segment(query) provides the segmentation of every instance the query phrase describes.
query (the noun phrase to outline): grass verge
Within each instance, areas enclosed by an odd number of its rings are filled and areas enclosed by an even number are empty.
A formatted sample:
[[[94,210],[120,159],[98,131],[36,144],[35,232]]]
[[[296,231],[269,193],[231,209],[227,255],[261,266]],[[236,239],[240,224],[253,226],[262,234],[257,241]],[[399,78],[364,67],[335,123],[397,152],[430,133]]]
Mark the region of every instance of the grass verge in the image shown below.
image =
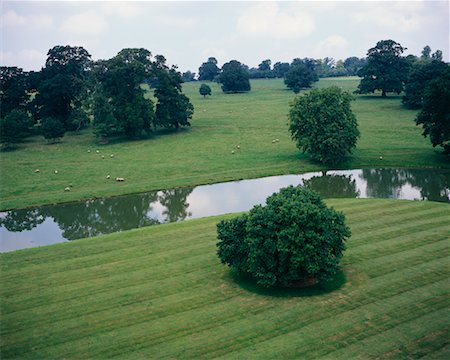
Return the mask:
[[[448,275],[450,224],[450,205],[441,203],[363,199],[326,200],[328,204],[345,213],[353,234],[342,262],[342,273],[331,283],[314,291],[264,291],[232,275],[227,267],[221,265],[215,253],[215,224],[225,216],[188,221],[140,229],[40,248],[30,249],[0,255],[1,337],[1,358],[173,358],[307,358],[320,357],[332,359],[367,358],[449,358]]]

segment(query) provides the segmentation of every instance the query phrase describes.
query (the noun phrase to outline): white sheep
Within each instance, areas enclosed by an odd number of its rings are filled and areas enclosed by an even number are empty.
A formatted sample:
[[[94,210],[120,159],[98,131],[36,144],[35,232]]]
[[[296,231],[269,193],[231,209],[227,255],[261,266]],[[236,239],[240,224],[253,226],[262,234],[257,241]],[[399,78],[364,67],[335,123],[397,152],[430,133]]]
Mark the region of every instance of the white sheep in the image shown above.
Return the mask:
[[[112,178],[111,177],[109,174],[105,177],[108,179]]]
[[[237,145],[237,149],[240,149],[240,145]]]
[[[69,192],[67,191],[71,191],[70,187],[65,187],[64,191]]]
[[[37,169],[33,172],[38,173],[41,171],[38,169]]]
[[[110,157],[113,158],[114,158],[114,154],[111,154]]]
[[[116,181],[121,182],[125,181],[125,179],[121,177],[116,177]]]
[[[58,170],[54,170],[54,173],[57,174],[58,174]]]
[[[234,154],[236,152],[233,150],[232,149],[231,154]]]
[[[102,159],[105,159],[105,157],[106,156],[102,155]]]

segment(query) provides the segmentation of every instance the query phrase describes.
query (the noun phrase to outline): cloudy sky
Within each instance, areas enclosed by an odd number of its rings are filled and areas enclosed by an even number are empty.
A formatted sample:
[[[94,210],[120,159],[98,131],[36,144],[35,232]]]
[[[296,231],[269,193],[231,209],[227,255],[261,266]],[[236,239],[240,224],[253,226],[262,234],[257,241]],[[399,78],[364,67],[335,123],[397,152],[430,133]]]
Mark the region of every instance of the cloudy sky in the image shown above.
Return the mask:
[[[0,56],[1,65],[18,66],[28,70],[38,70],[44,65],[47,51],[55,45],[82,46],[88,50],[94,60],[111,58],[125,47],[143,47],[151,51],[153,55],[163,54],[170,64],[177,64],[180,70],[197,72],[199,66],[211,56],[217,57],[220,65],[232,59],[236,59],[252,67],[258,65],[264,59],[289,62],[296,57],[322,58],[326,56],[341,59],[351,56],[363,57],[379,40],[393,39],[408,49],[405,53],[418,55],[426,44],[434,51],[439,48],[444,54],[444,60],[449,61],[449,2],[432,0],[412,1],[243,1],[139,1],[133,2],[49,1],[0,1],[0,29],[1,33]]]

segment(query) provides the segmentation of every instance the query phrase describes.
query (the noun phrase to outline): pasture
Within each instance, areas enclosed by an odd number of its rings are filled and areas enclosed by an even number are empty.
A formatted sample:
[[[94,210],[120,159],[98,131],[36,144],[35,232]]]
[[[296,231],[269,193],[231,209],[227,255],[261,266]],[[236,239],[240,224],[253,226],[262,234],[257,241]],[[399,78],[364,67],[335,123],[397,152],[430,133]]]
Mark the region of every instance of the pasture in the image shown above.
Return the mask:
[[[342,272],[333,281],[315,289],[265,291],[254,287],[247,280],[235,277],[226,266],[221,265],[215,253],[216,234],[214,225],[225,216],[188,221],[146,228],[46,247],[0,254],[1,338],[1,359],[61,358],[113,358],[198,359],[224,358],[231,359],[320,358],[335,359],[366,358],[413,358],[442,359],[450,357],[448,321],[449,206],[441,203],[385,200],[327,200],[328,204],[345,213],[352,232],[342,263]]]
[[[89,128],[78,133],[66,134],[61,143],[48,146],[42,137],[34,137],[21,144],[19,150],[0,153],[0,210],[92,198],[240,179],[320,170],[322,166],[312,162],[296,148],[288,133],[287,118],[289,103],[295,95],[286,89],[282,80],[252,80],[252,91],[244,94],[223,94],[218,85],[211,82],[212,96],[205,99],[199,93],[200,82],[184,83],[184,91],[196,108],[191,128],[173,132],[162,131],[146,139],[127,141],[117,139],[106,145],[100,145]],[[432,147],[428,139],[422,138],[421,129],[414,124],[416,112],[404,109],[401,105],[401,96],[389,96],[386,100],[376,96],[357,96],[352,106],[359,122],[361,136],[354,154],[338,168],[387,167],[437,167],[450,168],[448,158]],[[358,78],[338,78],[334,79],[322,79],[315,85],[320,87],[336,85],[353,92],[358,83]],[[126,178],[121,184],[114,181],[116,177]],[[71,191],[63,191],[71,185]],[[272,139],[280,139],[275,144]]]

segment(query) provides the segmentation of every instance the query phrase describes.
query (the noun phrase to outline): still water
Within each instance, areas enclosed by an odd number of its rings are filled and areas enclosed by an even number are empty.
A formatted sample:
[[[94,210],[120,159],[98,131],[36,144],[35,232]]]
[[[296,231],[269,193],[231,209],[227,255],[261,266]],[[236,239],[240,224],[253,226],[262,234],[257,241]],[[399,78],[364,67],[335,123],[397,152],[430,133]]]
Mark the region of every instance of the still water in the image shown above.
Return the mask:
[[[286,175],[199,186],[192,188],[182,188],[70,203],[0,212],[0,253],[26,248],[46,245],[151,225],[249,210],[256,204],[264,203],[267,197],[281,188],[291,185],[302,185],[317,191],[324,198],[388,198],[450,202],[450,170],[420,169],[394,169],[390,168],[318,172],[299,175]]]

